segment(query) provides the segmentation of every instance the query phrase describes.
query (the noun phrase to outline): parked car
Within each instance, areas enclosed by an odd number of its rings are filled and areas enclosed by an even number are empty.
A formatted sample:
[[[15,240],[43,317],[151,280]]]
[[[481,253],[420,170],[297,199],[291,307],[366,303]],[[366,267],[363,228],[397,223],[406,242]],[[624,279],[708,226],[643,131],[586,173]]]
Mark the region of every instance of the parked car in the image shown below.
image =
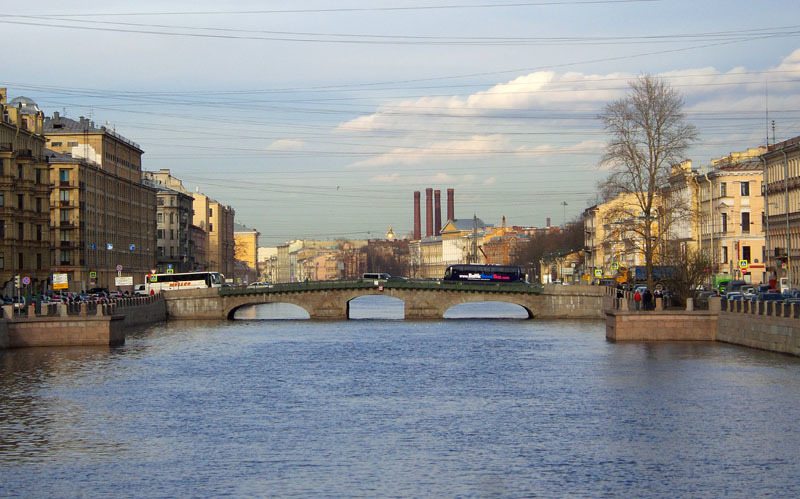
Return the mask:
[[[712,297],[718,296],[715,291],[702,291],[696,294],[695,300],[695,304],[696,308],[700,308],[704,309],[709,307],[709,299]]]
[[[765,293],[760,293],[757,298],[758,301],[783,301],[786,297],[779,292],[767,292]]]
[[[736,291],[732,291],[734,292],[727,292],[725,295],[725,299],[728,300],[736,300],[740,301],[744,299],[744,297],[743,293]]]

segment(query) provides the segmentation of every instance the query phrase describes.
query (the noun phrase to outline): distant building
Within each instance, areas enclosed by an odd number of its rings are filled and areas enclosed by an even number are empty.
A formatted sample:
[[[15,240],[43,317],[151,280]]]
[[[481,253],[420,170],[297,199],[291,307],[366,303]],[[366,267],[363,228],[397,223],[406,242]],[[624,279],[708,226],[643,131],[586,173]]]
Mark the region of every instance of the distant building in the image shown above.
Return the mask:
[[[234,224],[234,239],[235,243],[234,252],[234,257],[238,264],[238,269],[235,276],[237,279],[242,278],[243,282],[251,283],[258,280],[259,273],[258,262],[258,238],[260,234],[256,229],[248,228],[238,224]]]
[[[186,190],[180,180],[172,176],[169,169],[162,169],[156,172],[146,172],[147,178],[159,183],[165,187],[191,195],[193,199],[193,217],[191,223],[206,233],[205,241],[201,241],[198,233],[194,230],[195,252],[195,267],[218,272],[225,274],[227,279],[233,279],[235,264],[234,250],[235,246],[234,231],[234,224],[235,210],[229,205],[225,205],[199,192],[191,193]],[[205,252],[201,252],[196,249],[200,246],[205,247]]]
[[[43,114],[32,100],[22,97],[7,102],[6,88],[0,88],[0,282],[3,294],[10,296],[14,291],[14,276],[30,277],[33,289],[43,290],[47,287],[50,271],[50,220],[49,199],[50,185],[49,168],[45,155],[45,138],[43,134]]]

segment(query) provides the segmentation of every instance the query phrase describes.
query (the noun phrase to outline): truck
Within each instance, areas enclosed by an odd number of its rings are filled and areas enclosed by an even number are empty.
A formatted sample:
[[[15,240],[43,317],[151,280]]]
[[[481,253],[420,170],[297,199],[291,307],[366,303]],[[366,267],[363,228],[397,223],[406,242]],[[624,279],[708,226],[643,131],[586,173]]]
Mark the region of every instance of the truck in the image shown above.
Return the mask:
[[[666,287],[665,281],[667,281],[675,276],[676,272],[675,267],[662,265],[660,266],[653,266],[653,277],[655,289],[658,289]],[[628,268],[626,274],[626,280],[629,285],[642,284],[647,282],[647,270],[646,266],[634,266]]]

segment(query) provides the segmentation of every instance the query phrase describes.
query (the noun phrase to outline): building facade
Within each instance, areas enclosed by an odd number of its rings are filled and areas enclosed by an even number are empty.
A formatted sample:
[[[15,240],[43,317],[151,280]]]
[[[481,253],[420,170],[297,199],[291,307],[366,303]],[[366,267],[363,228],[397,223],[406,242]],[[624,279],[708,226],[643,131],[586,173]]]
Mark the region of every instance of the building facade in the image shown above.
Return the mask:
[[[141,161],[142,151],[137,144],[104,127],[98,127],[83,117],[76,121],[55,114],[44,121],[44,131],[49,149],[48,155],[54,187],[50,196],[51,237],[55,247],[52,265],[54,272],[69,274],[69,290],[78,291],[95,287],[117,289],[116,277],[132,277],[134,285],[143,282],[156,263],[156,189],[142,180]]]
[[[15,293],[15,276],[29,277],[31,289],[41,291],[47,288],[50,274],[50,221],[49,198],[50,187],[49,168],[45,155],[45,138],[43,134],[44,115],[32,100],[22,97],[7,102],[6,90],[0,87],[0,282],[3,294],[9,296]]]
[[[792,289],[800,289],[800,135],[783,142],[770,146],[761,159],[764,166],[765,208],[766,251],[768,258],[768,266],[775,278],[787,278]]]
[[[234,228],[234,239],[235,243],[234,252],[234,257],[237,263],[236,279],[242,278],[243,282],[253,283],[258,279],[259,273],[258,250],[258,240],[260,233],[255,229],[245,227],[235,223]]]
[[[765,151],[761,148],[742,153],[736,153],[712,161],[710,165],[698,169],[696,175],[699,194],[699,247],[709,255],[713,274],[760,283],[768,281],[765,261],[766,251],[764,229],[764,197],[762,193],[763,167],[759,154]]]

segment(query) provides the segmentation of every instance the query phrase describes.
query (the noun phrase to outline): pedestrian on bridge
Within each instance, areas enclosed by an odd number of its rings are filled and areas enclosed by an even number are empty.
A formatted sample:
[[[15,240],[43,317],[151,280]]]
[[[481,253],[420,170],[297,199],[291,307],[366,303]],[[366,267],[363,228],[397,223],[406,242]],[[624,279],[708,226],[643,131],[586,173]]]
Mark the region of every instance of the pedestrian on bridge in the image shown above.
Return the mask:
[[[642,297],[641,293],[637,290],[634,295],[635,307],[636,311],[640,311],[641,301],[642,301]]]

